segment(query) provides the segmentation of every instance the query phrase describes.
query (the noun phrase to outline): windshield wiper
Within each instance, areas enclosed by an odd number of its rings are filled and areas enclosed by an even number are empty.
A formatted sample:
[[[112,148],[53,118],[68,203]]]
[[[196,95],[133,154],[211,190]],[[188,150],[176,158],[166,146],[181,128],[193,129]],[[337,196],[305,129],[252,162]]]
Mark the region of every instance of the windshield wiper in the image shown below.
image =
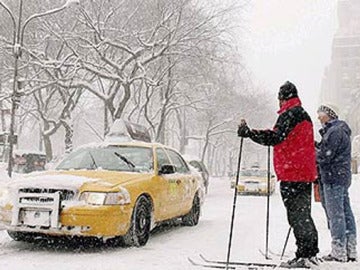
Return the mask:
[[[134,172],[135,169],[135,165],[124,156],[116,152],[114,152],[114,154],[127,164]]]
[[[88,152],[93,163],[92,162],[92,167],[91,168],[97,169],[98,167],[93,156],[90,151]]]

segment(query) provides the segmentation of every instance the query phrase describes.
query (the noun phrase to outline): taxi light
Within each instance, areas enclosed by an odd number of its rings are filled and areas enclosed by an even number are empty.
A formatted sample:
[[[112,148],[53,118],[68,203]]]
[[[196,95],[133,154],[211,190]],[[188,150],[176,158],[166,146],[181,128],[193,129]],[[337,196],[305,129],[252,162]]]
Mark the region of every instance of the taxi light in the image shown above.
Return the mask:
[[[151,138],[149,133],[148,131],[144,126],[126,121],[121,119],[117,119],[113,124],[109,132],[106,136],[105,141],[108,142],[121,142],[133,140],[141,141],[146,142],[151,142]]]

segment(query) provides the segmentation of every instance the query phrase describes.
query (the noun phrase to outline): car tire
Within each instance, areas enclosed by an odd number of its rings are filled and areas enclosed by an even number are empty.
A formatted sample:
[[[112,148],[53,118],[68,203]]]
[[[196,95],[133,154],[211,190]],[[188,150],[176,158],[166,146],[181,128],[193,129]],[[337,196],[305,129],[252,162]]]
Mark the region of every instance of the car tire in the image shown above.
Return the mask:
[[[138,246],[136,247],[144,246],[147,242],[149,238],[150,234],[151,222],[151,202],[144,196],[140,196],[135,205],[131,220],[131,224],[129,229],[127,233],[123,238],[123,242],[125,246]]]
[[[196,194],[193,201],[192,207],[189,213],[182,217],[182,224],[185,226],[195,226],[198,224],[200,216],[200,199],[198,195],[199,194]]]
[[[29,233],[24,232],[8,231],[7,232],[8,234],[13,240],[18,241],[25,241],[29,242],[32,239],[30,235],[29,234]]]

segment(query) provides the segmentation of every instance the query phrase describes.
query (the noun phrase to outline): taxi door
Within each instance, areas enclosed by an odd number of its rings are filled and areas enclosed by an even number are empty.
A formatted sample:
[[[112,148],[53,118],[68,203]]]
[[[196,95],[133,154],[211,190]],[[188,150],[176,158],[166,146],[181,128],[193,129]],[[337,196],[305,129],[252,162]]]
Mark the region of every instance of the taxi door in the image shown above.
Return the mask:
[[[172,163],[176,169],[176,185],[174,186],[176,197],[177,211],[177,215],[182,215],[187,213],[192,206],[193,196],[195,192],[194,189],[196,188],[195,177],[191,173],[189,168],[183,158],[175,151],[171,149],[165,149]]]
[[[166,151],[161,147],[156,147],[155,150],[156,174],[153,185],[156,186],[156,190],[153,196],[156,197],[155,202],[155,215],[158,219],[163,220],[174,218],[176,215],[178,202],[177,195],[178,190],[177,187],[179,178],[176,173],[168,174],[164,174],[158,173],[163,165],[171,165],[171,162]]]

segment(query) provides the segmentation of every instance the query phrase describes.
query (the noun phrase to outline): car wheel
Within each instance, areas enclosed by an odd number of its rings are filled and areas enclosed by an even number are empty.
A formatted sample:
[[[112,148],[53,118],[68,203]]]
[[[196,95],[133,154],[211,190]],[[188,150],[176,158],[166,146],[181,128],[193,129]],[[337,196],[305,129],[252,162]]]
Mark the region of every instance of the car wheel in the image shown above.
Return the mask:
[[[137,201],[134,208],[131,220],[131,224],[127,234],[123,237],[123,241],[126,246],[144,246],[147,242],[149,238],[150,234],[151,220],[151,202],[145,196],[141,196]]]
[[[196,194],[194,198],[192,207],[189,213],[182,217],[182,224],[186,226],[195,226],[198,224],[200,216],[200,199],[198,195]]]
[[[29,234],[29,233],[20,232],[12,231],[7,231],[8,235],[14,240],[17,241],[30,241],[31,239],[30,235]]]

